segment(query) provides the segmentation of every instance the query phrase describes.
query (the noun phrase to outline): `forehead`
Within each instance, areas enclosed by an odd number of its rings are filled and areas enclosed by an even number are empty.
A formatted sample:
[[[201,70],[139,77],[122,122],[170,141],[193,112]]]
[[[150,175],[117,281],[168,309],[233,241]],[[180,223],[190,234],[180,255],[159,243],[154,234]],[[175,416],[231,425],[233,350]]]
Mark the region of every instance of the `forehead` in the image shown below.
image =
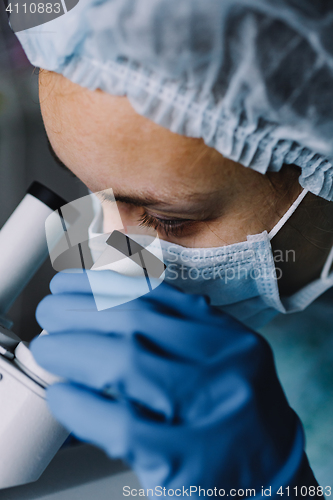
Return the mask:
[[[224,159],[220,154],[205,145],[201,139],[195,139],[175,134],[138,114],[125,97],[112,96],[98,90],[93,92],[76,85],[60,75],[43,71],[40,76],[40,102],[45,125],[51,142],[59,158],[94,191],[110,188],[125,193],[127,189],[154,195],[162,199],[167,197],[169,201],[173,198],[203,196],[213,194],[220,185],[229,185],[237,169],[234,163]]]

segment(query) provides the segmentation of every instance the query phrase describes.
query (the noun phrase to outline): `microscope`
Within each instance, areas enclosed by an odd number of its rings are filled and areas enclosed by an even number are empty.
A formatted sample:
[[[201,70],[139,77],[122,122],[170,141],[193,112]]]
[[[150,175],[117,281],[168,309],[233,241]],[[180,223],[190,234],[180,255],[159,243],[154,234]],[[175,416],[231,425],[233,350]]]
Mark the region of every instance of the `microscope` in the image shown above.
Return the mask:
[[[56,377],[42,369],[33,359],[27,343],[21,341],[11,329],[11,321],[7,319],[6,313],[32,277],[48,256],[49,252],[45,236],[45,222],[49,215],[66,203],[63,199],[41,184],[34,181],[19,205],[0,231],[0,410],[0,489],[28,483],[37,480],[68,436],[68,432],[53,418],[47,407],[45,390],[48,385],[57,381]],[[52,244],[56,245],[62,235],[57,224],[53,229],[49,227],[49,234]]]
[[[95,195],[91,194],[69,203],[38,182],[34,182],[21,202],[0,231],[0,446],[0,498],[26,498],[27,486],[23,497],[16,487],[17,496],[2,497],[2,490],[37,481],[68,437],[68,432],[51,415],[46,402],[46,388],[60,379],[41,368],[35,361],[29,349],[29,344],[22,341],[11,329],[12,323],[6,316],[7,312],[44,261],[49,255],[53,268],[57,271],[76,271],[88,269],[107,269],[143,277],[142,295],[156,287],[163,278],[165,269],[161,247],[153,254],[149,249],[149,243],[155,240],[156,235],[133,234],[131,238],[122,232],[122,222],[115,203],[113,215],[120,229],[95,237],[105,240],[105,248],[100,258],[94,264],[87,241],[87,230],[93,214],[91,202]],[[118,473],[128,473],[124,465],[110,461],[103,455],[91,450],[81,450],[74,459],[89,461],[88,472],[78,474],[75,486],[79,487],[91,477],[90,488],[94,487],[99,498],[109,498],[109,491],[121,491]],[[84,487],[80,494],[80,499],[91,496],[90,490]],[[27,498],[46,498],[38,489]],[[135,484],[136,479],[131,472],[125,484]],[[95,295],[97,310],[110,307],[109,303],[100,305]],[[102,192],[114,200],[112,189]],[[91,288],[94,293],[94,282],[89,278]],[[55,478],[50,478],[49,483],[55,484]],[[129,300],[139,297],[137,292]],[[41,335],[48,334],[44,330]]]

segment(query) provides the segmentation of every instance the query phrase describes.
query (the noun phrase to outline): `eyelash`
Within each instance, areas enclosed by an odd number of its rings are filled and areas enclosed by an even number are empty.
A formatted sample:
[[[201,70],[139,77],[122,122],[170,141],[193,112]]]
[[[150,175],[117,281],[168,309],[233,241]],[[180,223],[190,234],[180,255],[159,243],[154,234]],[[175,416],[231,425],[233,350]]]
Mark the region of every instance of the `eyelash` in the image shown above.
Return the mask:
[[[181,236],[184,230],[188,228],[194,221],[187,220],[159,219],[150,215],[145,212],[139,219],[140,226],[145,227],[149,227],[153,228],[157,231],[163,232],[166,236],[170,235],[177,236]]]

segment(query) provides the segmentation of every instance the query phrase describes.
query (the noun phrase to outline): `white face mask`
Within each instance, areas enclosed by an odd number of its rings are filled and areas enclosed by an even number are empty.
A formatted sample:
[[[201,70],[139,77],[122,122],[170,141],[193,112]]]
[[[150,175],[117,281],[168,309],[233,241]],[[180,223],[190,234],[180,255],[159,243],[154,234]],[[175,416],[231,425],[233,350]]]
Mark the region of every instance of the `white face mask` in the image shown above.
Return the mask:
[[[272,239],[292,215],[308,192],[304,190],[271,232],[248,236],[247,241],[221,247],[207,248],[187,248],[162,240],[154,241],[145,248],[160,258],[162,249],[163,260],[167,267],[165,274],[165,281],[188,293],[200,294],[208,297],[212,305],[228,313],[240,321],[253,328],[260,328],[280,313],[290,313],[303,310],[319,296],[333,285],[333,273],[329,274],[333,258],[333,248],[331,251],[324,267],[320,278],[307,285],[290,297],[280,298],[278,287],[279,270],[276,268],[271,243]],[[94,202],[95,217],[89,228],[90,248],[95,263],[105,249],[107,236],[102,233],[103,215],[100,203],[96,198]],[[135,275],[136,269],[128,258],[113,264],[108,268],[124,274]],[[140,237],[129,235],[139,243]]]

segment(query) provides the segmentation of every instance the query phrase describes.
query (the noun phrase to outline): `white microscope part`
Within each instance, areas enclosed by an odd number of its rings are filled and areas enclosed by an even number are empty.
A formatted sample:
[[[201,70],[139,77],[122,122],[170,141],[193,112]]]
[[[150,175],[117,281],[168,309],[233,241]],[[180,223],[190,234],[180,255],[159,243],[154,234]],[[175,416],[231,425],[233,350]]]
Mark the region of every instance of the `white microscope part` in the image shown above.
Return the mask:
[[[49,254],[45,233],[45,222],[49,215],[67,203],[40,183],[33,183],[25,197],[0,231],[0,489],[28,483],[37,480],[68,436],[68,432],[52,416],[47,406],[45,387],[60,380],[38,366],[27,346],[12,332],[6,328],[10,323],[4,315]],[[49,244],[56,245],[63,234],[63,229],[56,224],[49,226]],[[71,212],[70,217],[74,221],[78,213]],[[66,220],[68,226],[72,222]]]
[[[48,256],[48,250],[45,233],[45,222],[48,217],[54,210],[38,198],[28,192],[16,209],[1,229],[0,236],[0,315],[4,315]],[[52,243],[55,245],[62,235],[58,226],[53,226]],[[37,185],[37,189],[44,189],[39,183],[35,183],[31,186]],[[46,187],[44,192],[48,194],[51,193]]]
[[[0,485],[0,489],[28,483],[37,480],[68,436],[68,431],[59,424],[50,413],[45,399],[46,391],[42,386],[17,367],[15,363],[0,355]]]
[[[15,352],[14,363],[23,371],[40,385],[45,388],[52,384],[63,381],[64,380],[60,378],[43,369],[42,367],[38,365],[33,356],[29,348],[28,344],[24,342],[20,342],[16,347]],[[40,334],[48,334],[45,331]]]

